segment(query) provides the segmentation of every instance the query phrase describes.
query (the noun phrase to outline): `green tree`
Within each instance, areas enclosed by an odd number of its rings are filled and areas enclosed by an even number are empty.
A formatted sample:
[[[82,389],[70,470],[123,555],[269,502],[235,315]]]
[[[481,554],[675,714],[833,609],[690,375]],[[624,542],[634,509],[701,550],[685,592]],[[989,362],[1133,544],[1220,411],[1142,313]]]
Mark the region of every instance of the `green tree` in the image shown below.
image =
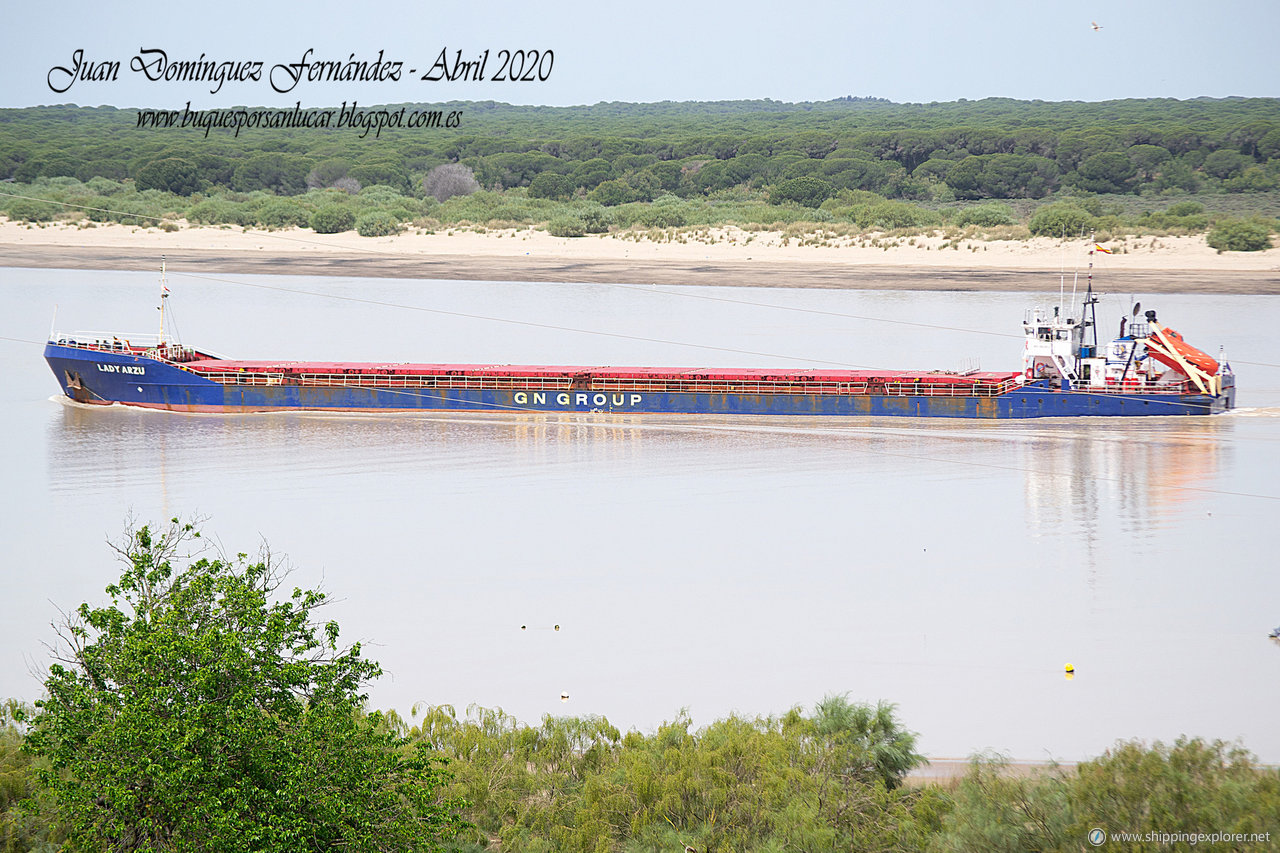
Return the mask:
[[[1273,842],[1280,832],[1280,772],[1259,767],[1244,748],[1183,737],[1172,745],[1122,742],[1097,759],[1081,763],[1074,771],[1052,766],[1034,775],[1010,772],[1007,761],[997,758],[977,759],[954,793],[954,811],[944,818],[943,832],[933,840],[931,849],[943,853],[981,850],[1008,853],[1027,851],[1076,851],[1087,849],[1089,831],[1126,832],[1138,838],[1122,847],[1127,851],[1195,850],[1195,841],[1178,843],[1158,838],[1145,840],[1148,833],[1206,833],[1270,834]],[[1266,846],[1254,841],[1234,849]]]
[[[1082,162],[1075,173],[1069,177],[1072,184],[1089,192],[1102,193],[1125,193],[1132,189],[1134,180],[1138,172],[1138,168],[1125,154],[1118,152],[1106,152],[1091,156]]]
[[[1130,147],[1127,153],[1130,160],[1138,170],[1144,180],[1150,180],[1159,170],[1161,166],[1171,158],[1170,152],[1166,149],[1156,145],[1141,144]]]
[[[1086,836],[1082,834],[1073,838],[1069,828],[1072,817],[1069,807],[1069,778],[1066,771],[1050,768],[1041,776],[1031,777],[1010,771],[1008,759],[996,757],[974,759],[966,776],[954,793],[954,810],[943,818],[943,832],[933,840],[932,850],[942,853],[967,853],[980,850],[992,853],[1022,853],[1033,850],[1052,851],[1079,849]],[[1067,846],[1074,840],[1076,847]]]
[[[661,161],[646,167],[646,171],[651,172],[657,180],[661,189],[667,191],[674,191],[679,187],[682,174],[682,168],[680,164],[672,161]]]
[[[117,582],[107,587],[109,606],[80,605],[61,634],[66,648],[51,667],[28,741],[29,750],[52,763],[43,780],[53,789],[73,842],[80,849],[243,851],[438,849],[438,840],[453,836],[459,823],[435,792],[443,777],[438,758],[390,732],[379,714],[364,716],[362,686],[381,673],[377,664],[362,657],[359,644],[340,649],[338,624],[314,621],[325,595],[296,588],[286,599],[277,594],[284,579],[268,552],[252,562],[243,553],[232,559],[188,553],[198,544],[198,530],[174,521],[162,530],[132,529],[116,549],[127,566]]]
[[[1181,737],[1174,744],[1122,742],[1097,759],[1080,764],[1069,788],[1073,825],[1068,834],[1075,850],[1093,826],[1145,836],[1148,832],[1183,833],[1218,832],[1252,834],[1271,833],[1273,844],[1280,833],[1280,772],[1258,768],[1253,757],[1245,749],[1218,741]],[[1154,851],[1171,849],[1159,842],[1133,846],[1128,849]]]
[[[917,735],[900,727],[893,715],[896,706],[891,703],[880,702],[875,707],[862,703],[853,703],[844,695],[828,695],[816,705],[812,721],[816,735],[827,742],[827,747],[845,765],[842,772],[852,775],[867,775],[877,778],[891,789],[899,785],[911,769],[925,762],[925,758],[915,751]]]
[[[347,176],[350,166],[348,162],[341,158],[328,158],[318,163],[307,176],[306,183],[309,188],[318,189],[332,186],[339,180]]]
[[[1258,155],[1263,158],[1273,158],[1280,157],[1280,126],[1268,132],[1258,143]]]
[[[198,167],[189,161],[175,157],[162,159],[151,162],[139,169],[135,176],[135,185],[139,190],[156,189],[167,191],[179,195],[189,195],[202,187]]]
[[[835,189],[827,181],[814,177],[798,177],[779,182],[770,190],[769,203],[778,204],[789,201],[796,202],[806,207],[817,207],[828,198],[835,194]]]
[[[614,206],[638,200],[639,193],[623,180],[614,179],[600,183],[587,194],[588,199],[606,206]]]
[[[589,190],[606,180],[610,179],[614,176],[611,164],[605,159],[596,157],[578,163],[571,175],[574,185],[584,187]]]
[[[1054,162],[1043,157],[1011,154],[990,154],[967,157],[956,164],[947,172],[946,181],[958,198],[1040,198],[1057,186],[1058,168]]]
[[[409,187],[409,180],[402,167],[396,163],[387,161],[380,161],[352,166],[349,170],[347,176],[357,181],[363,186],[378,185],[378,184],[390,186],[399,192],[407,191]]]
[[[530,183],[528,193],[529,197],[534,198],[563,199],[568,198],[573,192],[575,188],[573,180],[566,176],[551,172],[543,172],[534,177]]]
[[[271,152],[255,154],[235,168],[232,180],[233,188],[239,191],[268,190],[281,195],[293,195],[305,192],[307,176],[311,168],[311,160],[301,156]]]
[[[1234,151],[1223,149],[1211,153],[1206,157],[1202,166],[1203,171],[1220,179],[1225,179],[1237,176],[1248,166],[1253,164],[1253,159]]]
[[[1172,160],[1163,165],[1154,183],[1156,189],[1162,191],[1172,189],[1179,189],[1188,192],[1195,192],[1201,186],[1193,167],[1183,160]]]

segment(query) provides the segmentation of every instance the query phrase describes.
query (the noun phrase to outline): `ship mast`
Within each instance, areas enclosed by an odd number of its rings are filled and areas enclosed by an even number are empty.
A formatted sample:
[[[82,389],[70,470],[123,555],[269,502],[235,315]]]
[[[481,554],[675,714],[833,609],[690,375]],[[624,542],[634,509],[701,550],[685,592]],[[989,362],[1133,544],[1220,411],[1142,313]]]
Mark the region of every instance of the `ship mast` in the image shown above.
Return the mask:
[[[169,292],[165,276],[165,256],[162,254],[161,285],[161,290],[159,310],[160,312],[160,326],[158,338],[158,346],[163,347],[165,343],[165,307]]]
[[[1092,344],[1095,354],[1098,345],[1096,321],[1096,305],[1098,300],[1094,295],[1092,289],[1092,278],[1093,256],[1096,248],[1090,248],[1087,275],[1087,293],[1083,304],[1087,319],[1082,316],[1085,327],[1092,329]],[[1090,239],[1092,245],[1097,246],[1093,241],[1093,234]]]

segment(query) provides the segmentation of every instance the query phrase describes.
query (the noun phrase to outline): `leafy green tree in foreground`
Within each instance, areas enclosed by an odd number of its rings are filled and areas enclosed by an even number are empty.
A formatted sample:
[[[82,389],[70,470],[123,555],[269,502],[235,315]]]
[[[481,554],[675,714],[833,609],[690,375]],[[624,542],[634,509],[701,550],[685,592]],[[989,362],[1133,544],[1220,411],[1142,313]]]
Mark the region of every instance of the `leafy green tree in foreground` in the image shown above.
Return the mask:
[[[117,549],[127,567],[118,582],[106,588],[112,602],[103,608],[82,604],[68,620],[62,637],[67,647],[50,671],[27,746],[52,764],[43,781],[52,788],[74,843],[87,849],[241,851],[430,850],[455,834],[459,822],[436,792],[444,777],[438,757],[392,733],[377,714],[364,716],[362,685],[381,674],[378,664],[361,657],[359,644],[340,650],[337,624],[313,621],[325,595],[296,588],[285,601],[276,598],[283,576],[267,552],[255,561],[182,555],[199,540],[195,528],[174,521],[163,530],[132,529]]]

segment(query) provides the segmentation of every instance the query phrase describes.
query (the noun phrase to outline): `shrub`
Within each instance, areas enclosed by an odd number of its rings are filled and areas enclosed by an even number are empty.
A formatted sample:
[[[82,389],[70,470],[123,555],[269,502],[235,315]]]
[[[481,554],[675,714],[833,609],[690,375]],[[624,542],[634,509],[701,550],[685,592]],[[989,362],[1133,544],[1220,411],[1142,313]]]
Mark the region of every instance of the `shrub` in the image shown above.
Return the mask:
[[[809,176],[794,178],[782,181],[775,185],[770,192],[769,201],[773,204],[779,204],[788,201],[796,202],[806,207],[817,207],[828,198],[835,194],[835,188],[828,182],[819,178]]]
[[[53,220],[59,212],[59,207],[48,203],[24,199],[15,199],[7,205],[7,214],[12,221],[41,222]]]
[[[185,217],[189,222],[203,224],[235,224],[243,226],[254,225],[258,218],[249,212],[246,205],[219,198],[212,198],[203,200],[186,211]]]
[[[896,201],[882,200],[872,204],[856,205],[843,214],[862,229],[888,230],[941,224],[940,214],[912,204]],[[814,212],[826,214],[826,210]],[[822,220],[815,216],[815,220]]]
[[[583,237],[586,232],[586,226],[582,219],[576,216],[561,216],[550,220],[547,231],[554,236],[561,237]]]
[[[993,203],[967,208],[961,211],[957,217],[956,224],[960,226],[975,225],[982,227],[991,227],[1014,224],[1015,220],[1012,211],[1007,205]]]
[[[641,222],[650,227],[665,228],[682,227],[688,224],[688,218],[678,201],[673,197],[668,196],[655,202],[642,212],[639,218]]]
[[[120,221],[123,217],[114,212],[117,200],[103,196],[88,196],[90,197],[74,198],[69,200],[78,205],[87,219],[94,222]]]
[[[257,214],[257,224],[270,228],[305,227],[309,224],[309,217],[307,211],[300,205],[294,201],[283,199],[273,199],[261,207]]]
[[[461,163],[450,163],[438,166],[432,169],[423,180],[424,192],[442,202],[454,196],[468,195],[477,191],[480,187],[471,169]]]
[[[1038,209],[1029,222],[1029,229],[1034,236],[1074,237],[1094,227],[1096,221],[1093,215],[1079,207],[1069,204],[1055,204]]]
[[[337,179],[332,185],[334,188],[341,190],[351,195],[358,194],[361,190],[361,185],[359,181],[351,177],[345,177]]]
[[[1261,251],[1271,248],[1270,231],[1267,226],[1257,222],[1245,220],[1223,220],[1210,231],[1207,240],[1208,244],[1219,251]]]
[[[86,185],[88,189],[99,195],[111,195],[119,192],[124,189],[124,185],[118,182],[105,177],[97,176],[89,179]]]
[[[404,197],[396,188],[383,184],[370,184],[357,191],[361,204],[367,206],[374,204],[385,205],[391,203],[403,201]]]
[[[376,211],[364,214],[356,220],[355,227],[358,234],[364,237],[375,237],[393,235],[401,231],[399,222],[396,217],[387,212]]]
[[[319,209],[310,217],[310,226],[317,234],[329,234],[345,232],[352,229],[355,225],[355,215],[351,210],[334,205]]]
[[[600,204],[592,203],[578,211],[577,215],[583,223],[586,233],[603,233],[607,232],[611,223],[611,216]]]
[[[1202,204],[1192,201],[1181,201],[1173,204],[1169,206],[1165,213],[1171,216],[1178,217],[1184,217],[1204,213],[1204,208]]]

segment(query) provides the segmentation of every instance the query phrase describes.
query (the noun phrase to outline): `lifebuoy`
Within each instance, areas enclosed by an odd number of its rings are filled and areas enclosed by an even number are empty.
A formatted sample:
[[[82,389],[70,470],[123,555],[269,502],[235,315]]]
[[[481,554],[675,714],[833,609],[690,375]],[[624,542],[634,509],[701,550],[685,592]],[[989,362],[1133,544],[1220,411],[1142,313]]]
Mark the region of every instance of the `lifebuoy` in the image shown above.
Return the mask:
[[[1035,367],[1035,373],[1038,378],[1042,378],[1048,374],[1047,366],[1043,363],[1038,363]]]

